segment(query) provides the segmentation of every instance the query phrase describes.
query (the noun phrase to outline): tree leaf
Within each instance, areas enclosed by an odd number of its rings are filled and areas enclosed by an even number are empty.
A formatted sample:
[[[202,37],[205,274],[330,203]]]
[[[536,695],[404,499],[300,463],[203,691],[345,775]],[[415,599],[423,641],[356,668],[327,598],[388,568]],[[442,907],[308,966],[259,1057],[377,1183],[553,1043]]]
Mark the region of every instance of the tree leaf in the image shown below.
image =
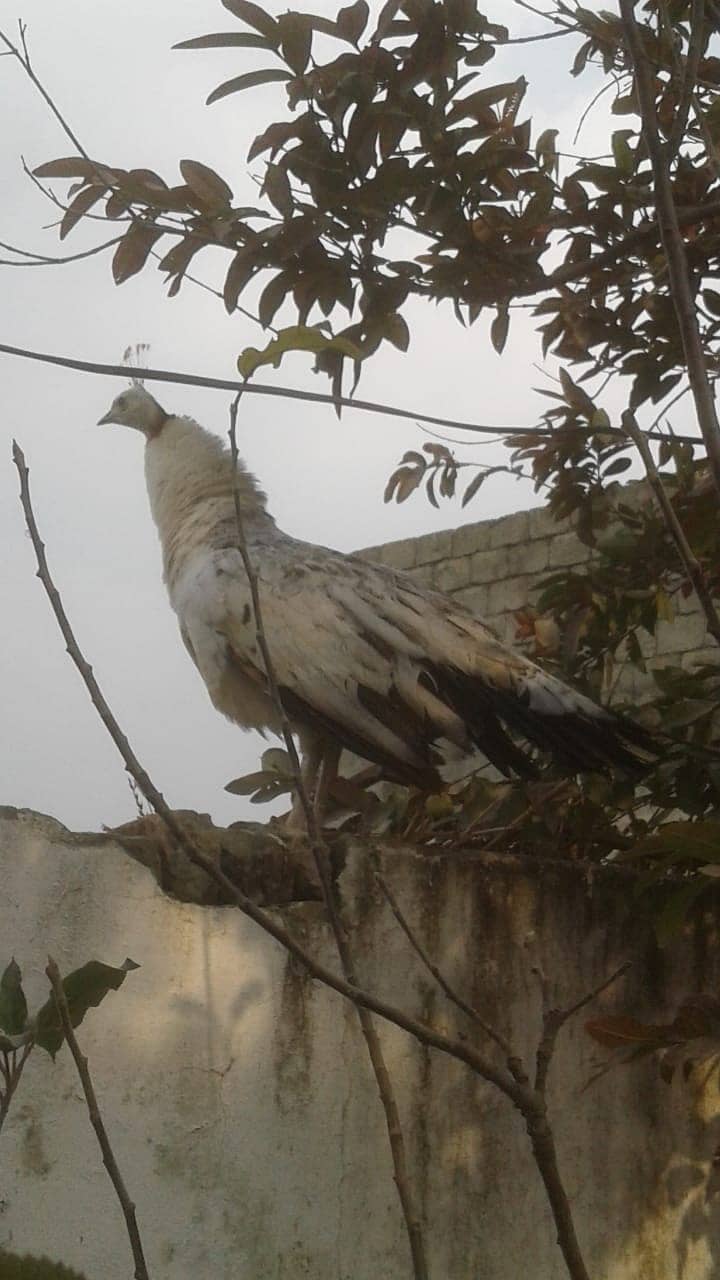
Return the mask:
[[[477,493],[487,477],[487,472],[482,468],[470,482],[463,495],[462,504],[463,509],[468,504]]]
[[[406,322],[402,315],[397,312],[385,318],[383,325],[383,334],[386,339],[401,351],[407,351],[410,340],[410,333]]]
[[[13,957],[0,977],[0,1028],[9,1035],[14,1036],[20,1035],[26,1027],[27,1017],[27,1005],[22,986],[21,971]]]
[[[681,860],[696,859],[705,863],[720,861],[720,822],[708,820],[694,822],[688,821],[674,821],[666,823],[653,833],[645,837],[620,855],[625,860],[641,857],[675,855]]]
[[[206,100],[206,104],[209,105],[233,93],[272,82],[287,81],[291,79],[290,73],[280,69],[268,69],[260,71],[249,72],[224,82],[213,91]]]
[[[508,304],[500,304],[497,309],[497,313],[490,326],[490,333],[492,344],[497,353],[501,354],[504,348],[508,335],[510,318]]]
[[[277,23],[274,18],[258,5],[248,0],[222,0],[223,6],[229,11],[259,32],[277,47],[278,39]]]
[[[340,35],[349,42],[356,45],[367,24],[369,16],[369,7],[365,0],[356,0],[356,2],[340,10],[337,15],[336,26]]]
[[[262,189],[276,209],[285,217],[291,218],[294,207],[292,192],[286,170],[281,165],[273,164],[268,164],[265,171],[265,175]]]
[[[59,235],[62,241],[72,229],[105,193],[107,188],[103,186],[93,185],[83,189],[75,198],[68,207],[61,221]]]
[[[75,156],[58,159],[44,163],[34,169],[32,174],[39,178],[90,178],[94,177],[99,166],[93,162],[82,157]]]
[[[622,473],[632,466],[632,458],[626,456],[618,458],[610,463],[603,471],[604,478]]]
[[[115,251],[112,261],[112,272],[116,285],[124,282],[142,269],[154,244],[164,233],[161,229],[149,224],[135,223],[129,229]]]
[[[229,314],[235,309],[240,295],[245,286],[258,269],[253,246],[244,246],[234,256],[227,273],[223,291],[223,297],[226,310]]]
[[[268,783],[272,775],[268,771],[260,770],[240,777],[224,785],[224,790],[232,794],[244,796],[253,794]]]
[[[634,173],[635,159],[627,139],[633,135],[633,130],[619,130],[612,133],[612,151],[618,173],[624,178],[628,178]]]
[[[178,50],[234,47],[242,47],[272,50],[273,46],[267,39],[262,36],[241,32],[210,34],[193,38],[178,43],[171,47]]]
[[[192,160],[181,160],[179,166],[183,179],[192,192],[196,195],[203,205],[208,207],[212,211],[228,208],[232,200],[232,190],[224,180],[211,168],[200,162]]]
[[[608,1015],[585,1022],[585,1030],[595,1040],[606,1047],[614,1049],[643,1045],[660,1046],[668,1043],[668,1029],[664,1026],[644,1023],[632,1017],[624,1015]]]
[[[262,754],[262,760],[263,768],[272,772],[286,777],[292,775],[292,766],[288,752],[284,748],[274,747],[265,750]]]
[[[120,967],[116,968],[95,960],[87,963],[63,978],[62,984],[68,1004],[71,1024],[73,1028],[80,1025],[89,1009],[99,1005],[109,991],[118,989],[124,981],[127,973],[140,967],[128,957]],[[54,1058],[63,1042],[64,1034],[54,999],[52,995],[39,1011],[35,1019],[35,1043],[45,1050]]]
[[[302,75],[307,66],[311,52],[313,30],[310,18],[306,15],[294,12],[288,12],[277,19],[280,33],[280,45],[283,56],[295,75]]]
[[[559,130],[551,128],[543,131],[538,138],[535,147],[535,154],[542,169],[547,172],[553,172],[558,162],[556,140]]]
[[[280,272],[265,286],[258,303],[258,317],[264,327],[270,326],[277,312],[292,286],[291,278],[287,272]]]
[[[360,358],[362,353],[356,344],[343,337],[328,337],[316,328],[305,326],[292,326],[280,331],[263,351],[251,347],[244,349],[237,361],[237,367],[243,377],[249,377],[260,367],[270,364],[277,368],[285,354],[296,351],[306,351],[316,353],[337,352],[355,359]]]

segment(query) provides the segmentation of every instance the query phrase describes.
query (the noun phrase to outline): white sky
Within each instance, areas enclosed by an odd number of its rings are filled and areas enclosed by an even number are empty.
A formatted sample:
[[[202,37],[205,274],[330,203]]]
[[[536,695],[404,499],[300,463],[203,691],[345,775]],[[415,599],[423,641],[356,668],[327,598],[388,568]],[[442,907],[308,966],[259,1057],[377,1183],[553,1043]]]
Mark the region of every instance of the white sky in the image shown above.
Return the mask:
[[[3,803],[36,808],[78,829],[112,825],[136,816],[124,768],[69,660],[42,590],[19,504],[9,442],[16,435],[28,458],[35,509],[51,567],[82,648],[139,757],[173,806],[210,812],[218,822],[268,814],[222,791],[224,782],[256,767],[262,742],[219,717],[182,646],[161,580],[159,550],[145,495],[141,439],[133,432],[93,425],[122,386],[119,382],[1,356],[3,410],[0,437],[0,535],[2,550],[0,645]],[[111,164],[154,168],[172,183],[180,158],[200,159],[221,171],[240,202],[254,203],[256,193],[244,160],[251,138],[284,110],[283,86],[268,86],[204,107],[205,95],[224,78],[259,64],[252,51],[172,52],[173,42],[238,26],[217,0],[127,0],[122,7],[85,0],[54,6],[43,0],[0,0],[1,26],[14,38],[18,16],[26,20],[33,64],[90,153]],[[382,505],[383,486],[403,451],[428,440],[411,424],[349,411],[339,424],[330,408],[254,396],[243,405],[242,452],[264,485],[278,523],[293,535],[348,550],[499,514],[538,502],[530,487],[500,477],[463,514],[456,502],[435,512],[420,495],[401,507]],[[263,346],[263,332],[245,318],[227,316],[219,300],[189,284],[168,301],[161,274],[150,269],[116,289],[105,254],[73,265],[19,269],[2,267],[2,342],[93,360],[117,362],[129,343],[149,342],[151,366],[233,378],[236,355],[247,344]],[[540,357],[526,313],[516,313],[503,359],[490,348],[486,320],[463,332],[448,311],[417,307],[409,314],[413,341],[407,356],[388,348],[368,365],[357,394],[448,417],[504,424],[533,424],[543,402],[530,391],[541,379],[530,363]],[[0,137],[0,240],[48,254],[75,252],[113,234],[99,223],[79,227],[59,247],[54,212],[20,171],[21,154],[31,166],[71,152],[70,145],[16,62],[0,58],[4,128]],[[526,104],[536,117],[536,134],[551,122],[570,131],[592,93],[591,80],[573,81],[566,70],[571,40],[508,50],[487,67],[491,82],[525,73],[532,80]],[[191,414],[212,430],[226,433],[228,397],[222,393],[154,385],[150,387],[168,410]],[[327,384],[311,373],[309,361],[296,356],[269,378],[326,392]],[[218,267],[211,254],[194,262],[195,273],[217,283]],[[495,20],[509,20],[510,3],[496,1],[486,7]],[[503,451],[488,446],[474,455],[493,462]],[[332,14],[336,3],[316,0],[315,11]],[[592,146],[592,121],[582,143]]]

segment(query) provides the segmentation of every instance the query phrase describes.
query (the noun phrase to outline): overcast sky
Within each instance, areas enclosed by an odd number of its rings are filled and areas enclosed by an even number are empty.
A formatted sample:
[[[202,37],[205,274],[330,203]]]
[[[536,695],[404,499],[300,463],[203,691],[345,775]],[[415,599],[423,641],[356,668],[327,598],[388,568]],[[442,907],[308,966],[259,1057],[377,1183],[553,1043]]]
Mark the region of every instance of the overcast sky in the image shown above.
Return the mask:
[[[183,647],[161,581],[159,547],[145,497],[141,438],[123,428],[94,426],[122,385],[114,381],[1,356],[3,410],[0,453],[2,793],[0,802],[40,810],[79,830],[117,824],[136,815],[121,761],[67,656],[39,581],[20,506],[9,444],[16,435],[28,458],[35,511],[53,572],[81,646],[141,760],[173,806],[210,812],[218,822],[265,813],[223,792],[223,783],[256,767],[262,742],[219,717]],[[283,86],[268,86],[204,107],[206,94],[222,80],[254,65],[251,51],[172,52],[177,40],[236,25],[217,0],[127,0],[121,7],[84,0],[53,6],[45,0],[0,0],[2,27],[14,38],[17,18],[26,20],[33,63],[90,154],[112,164],[154,168],[172,184],[180,158],[202,159],[222,172],[240,202],[256,198],[245,158],[251,137],[283,112]],[[254,396],[243,403],[241,452],[262,481],[279,524],[295,536],[349,550],[536,505],[531,487],[500,478],[465,513],[450,503],[436,513],[420,495],[401,507],[382,505],[383,487],[403,451],[428,441],[413,425],[350,411],[339,424],[331,409]],[[104,254],[67,267],[2,268],[2,342],[88,359],[116,363],[129,343],[148,342],[150,365],[221,377],[234,377],[236,355],[246,344],[262,345],[262,331],[241,316],[228,317],[218,299],[190,285],[168,301],[161,274],[151,270],[116,289]],[[408,355],[386,349],[367,366],[358,394],[445,416],[505,425],[534,423],[542,403],[530,390],[541,378],[531,363],[540,357],[526,313],[516,313],[502,360],[489,347],[486,320],[463,332],[447,311],[417,307],[409,315],[413,340]],[[72,253],[108,237],[101,223],[82,225],[59,247],[54,210],[21,173],[21,155],[31,165],[72,152],[68,142],[15,60],[0,58],[4,128],[0,137],[0,240],[41,253]],[[494,81],[524,72],[531,80],[527,102],[539,129],[560,123],[570,132],[592,93],[591,81],[573,81],[567,71],[570,40],[506,50],[487,70]],[[226,433],[228,398],[223,393],[168,387],[155,392],[167,410],[191,414],[211,430]],[[324,391],[328,388],[299,356],[283,365],[280,381]],[[219,269],[211,254],[196,259],[194,270],[217,283]],[[510,0],[485,6],[496,20],[509,20]],[[494,462],[503,452],[491,444],[473,455]],[[337,5],[316,0],[315,11],[333,14]],[[582,141],[592,146],[592,120]],[[526,14],[528,30],[540,22]]]

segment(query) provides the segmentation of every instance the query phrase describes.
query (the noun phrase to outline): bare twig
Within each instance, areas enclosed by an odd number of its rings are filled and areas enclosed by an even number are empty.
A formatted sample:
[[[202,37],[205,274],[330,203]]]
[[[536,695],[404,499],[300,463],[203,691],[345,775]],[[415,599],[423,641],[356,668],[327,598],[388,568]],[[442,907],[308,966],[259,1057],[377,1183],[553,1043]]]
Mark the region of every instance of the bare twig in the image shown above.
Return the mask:
[[[43,267],[57,265],[63,265],[91,257],[119,243],[123,236],[116,236],[89,249],[70,255],[62,257],[54,257],[36,254],[14,246],[0,242],[0,248],[23,256],[23,260],[0,260],[0,266],[21,267]]]
[[[32,1042],[30,1041],[19,1050],[0,1051],[0,1075],[2,1079],[2,1085],[0,1089],[0,1130],[1,1130],[8,1113],[12,1099],[20,1081],[23,1070],[33,1046]]]
[[[685,136],[690,110],[694,98],[699,67],[705,44],[704,17],[704,0],[692,0],[690,19],[690,36],[687,55],[684,68],[674,49],[672,26],[669,31],[671,52],[675,65],[679,67],[682,88],[680,101],[676,113],[667,147],[668,163],[677,155]]]
[[[705,617],[708,630],[720,645],[720,620],[702,567],[690,545],[668,495],[648,444],[646,436],[639,427],[631,412],[627,411],[622,414],[623,425],[628,435],[634,442],[641,456],[650,485],[655,495],[667,528],[673,540],[686,573],[692,584]]]
[[[259,383],[245,385],[242,381],[207,377],[171,371],[86,361],[39,352],[0,343],[0,353],[103,376],[119,377],[125,380],[137,374],[139,379],[228,391],[264,395],[330,405],[386,415],[442,427],[463,430],[471,433],[510,436],[546,437],[551,431],[547,427],[502,427],[471,423],[437,417],[381,403]],[[696,445],[703,443],[699,437],[675,435],[675,440]],[[605,434],[611,434],[623,438],[626,433],[619,429],[603,428]],[[667,438],[660,432],[653,434],[647,433],[647,438],[660,441]]]
[[[670,289],[680,332],[699,425],[706,445],[710,470],[720,497],[720,430],[689,278],[687,258],[674,200],[667,155],[660,138],[656,110],[653,68],[647,56],[634,12],[634,0],[620,0],[620,8],[631,61],[634,68],[636,88],[641,111],[642,125],[653,173],[658,226],[667,263]]]
[[[249,555],[242,514],[238,484],[237,415],[243,390],[239,390],[231,405],[229,438],[233,468],[233,494],[239,549],[251,594],[257,642],[265,670],[269,690],[291,763],[296,792],[302,807],[312,852],[322,887],[324,899],[345,978],[357,986],[357,976],[349,941],[340,912],[332,879],[328,852],[320,830],[314,806],[306,789],[290,723],[283,705],[275,670],[265,631],[257,577]],[[415,1280],[429,1280],[421,1225],[411,1190],[404,1137],[394,1090],[373,1018],[367,1009],[358,1007],[357,1011],[384,1111],[393,1164],[394,1176],[409,1242]]]
[[[20,27],[21,49],[17,48],[2,30],[0,30],[0,40],[5,45],[7,52],[16,58],[56,119],[72,144],[83,158],[90,160],[89,156],[82,144],[33,70],[29,56],[25,39],[26,29],[21,23]]]
[[[546,1008],[543,1013],[543,1031],[536,1053],[535,1089],[543,1098],[546,1092],[549,1067],[554,1053],[558,1034],[568,1020],[594,1000],[628,971],[631,966],[629,961],[625,961],[608,977],[572,1005],[564,1009]]]
[[[38,573],[66,642],[67,651],[79,671],[90,696],[123,759],[127,769],[192,864],[202,868],[240,910],[295,957],[311,975],[361,1009],[369,1010],[413,1036],[418,1042],[467,1064],[479,1077],[496,1086],[523,1115],[530,1136],[534,1157],[544,1184],[556,1226],[559,1243],[571,1280],[590,1280],[579,1247],[570,1208],[559,1173],[553,1135],[547,1119],[544,1100],[528,1085],[520,1082],[506,1069],[495,1065],[482,1051],[462,1040],[448,1035],[335,973],[308,953],[276,917],[249,899],[191,839],[137,759],[104,698],[96,680],[75,639],[58,592],[52,580],[32,509],[29,489],[28,470],[21,448],[14,442],[13,455],[20,479],[22,504],[38,564]]]
[[[433,962],[408,921],[380,869],[378,859],[374,859],[373,874],[395,918],[422,962],[449,999],[491,1039],[503,1052],[509,1070],[516,1080],[526,1084],[527,1078],[521,1063],[509,1041],[480,1015],[478,1011],[456,992],[437,965]]]
[[[134,1204],[130,1198],[119,1168],[99,1109],[86,1058],[81,1051],[72,1024],[58,966],[52,957],[48,957],[48,963],[45,971],[51,984],[53,996],[65,1038],[75,1063],[87,1105],[88,1114],[101,1150],[103,1160],[124,1216],[135,1267],[135,1280],[150,1280],[137,1222]]]

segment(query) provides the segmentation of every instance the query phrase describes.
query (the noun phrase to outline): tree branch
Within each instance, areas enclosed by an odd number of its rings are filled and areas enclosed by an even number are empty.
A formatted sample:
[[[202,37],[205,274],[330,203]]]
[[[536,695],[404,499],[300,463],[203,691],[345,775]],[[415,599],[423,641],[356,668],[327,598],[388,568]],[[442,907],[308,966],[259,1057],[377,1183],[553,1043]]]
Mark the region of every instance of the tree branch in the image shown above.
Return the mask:
[[[118,749],[131,776],[193,865],[200,867],[249,918],[294,956],[309,974],[358,1007],[374,1013],[408,1033],[420,1043],[467,1064],[479,1077],[496,1086],[524,1116],[531,1140],[534,1156],[546,1190],[558,1233],[558,1240],[571,1280],[589,1280],[576,1237],[571,1211],[559,1174],[553,1136],[546,1116],[544,1100],[528,1085],[522,1083],[466,1042],[449,1036],[333,972],[304,949],[277,918],[247,897],[201,849],[194,844],[136,757],[103,696],[91,668],[79,649],[48,567],[45,552],[32,509],[29,488],[29,473],[22,450],[14,441],[13,456],[20,479],[22,505],[38,565],[38,573],[66,642],[67,651],[81,676],[92,701]]]
[[[66,135],[81,156],[90,161],[90,158],[80,141],[36,75],[31,64],[25,40],[26,27],[21,22],[20,29],[22,51],[13,44],[4,32],[0,29],[0,39],[9,53],[16,58],[60,125]]]
[[[687,258],[674,201],[667,154],[660,138],[656,113],[654,81],[652,67],[645,52],[634,12],[634,0],[620,0],[620,8],[635,79],[642,120],[642,125],[653,173],[658,225],[668,268],[669,284],[681,337],[699,425],[705,442],[711,474],[720,498],[720,431],[713,393],[707,369],[689,276]]]
[[[504,1054],[508,1070],[519,1083],[528,1084],[528,1079],[521,1061],[508,1040],[495,1028],[484,1020],[476,1009],[462,998],[447,980],[437,965],[433,962],[409,923],[380,869],[377,858],[374,858],[373,874],[395,918],[421,961],[450,1000],[492,1040]]]
[[[708,630],[720,645],[720,620],[702,567],[690,545],[668,495],[644,434],[639,427],[631,411],[625,411],[622,416],[623,425],[628,435],[634,442],[641,456],[650,485],[655,495],[669,532],[674,542],[686,573],[692,584],[705,617]]]
[[[91,257],[119,243],[123,236],[116,236],[111,239],[84,251],[63,257],[54,257],[36,254],[14,246],[0,242],[0,249],[15,253],[24,257],[25,261],[0,260],[0,266],[21,267],[42,267],[54,265],[62,265]]]
[[[345,979],[356,987],[357,976],[349,941],[342,918],[331,873],[329,854],[319,826],[316,810],[306,789],[290,723],[283,705],[273,661],[264,627],[257,575],[251,561],[246,538],[238,484],[237,413],[247,379],[231,404],[229,437],[233,471],[233,495],[239,551],[250,589],[257,640],[271,696],[293,772],[296,792],[304,814],[309,841],[322,888],[324,900]],[[410,1184],[404,1136],[394,1090],[374,1021],[367,1009],[357,1006],[357,1012],[384,1111],[396,1184],[409,1243],[415,1280],[428,1280],[428,1270],[421,1226]]]
[[[511,426],[501,427],[442,418],[381,403],[259,383],[245,385],[242,381],[207,377],[177,372],[87,361],[40,352],[0,343],[0,353],[102,376],[120,377],[126,381],[134,376],[140,380],[155,381],[227,391],[262,395],[324,404],[380,414],[445,428],[462,430],[476,434],[513,436],[548,437],[552,429],[541,427]],[[674,435],[675,440],[696,445],[703,443],[698,436]],[[618,428],[603,428],[604,433],[624,438],[626,433]],[[668,437],[659,432],[646,434],[646,438],[662,441]]]
[[[130,1198],[119,1168],[99,1109],[86,1058],[81,1051],[72,1024],[58,966],[52,957],[48,957],[48,962],[45,972],[51,984],[53,996],[65,1038],[75,1063],[85,1098],[89,1117],[101,1150],[103,1160],[123,1213],[130,1242],[135,1266],[135,1280],[150,1280],[137,1223],[134,1203]]]

